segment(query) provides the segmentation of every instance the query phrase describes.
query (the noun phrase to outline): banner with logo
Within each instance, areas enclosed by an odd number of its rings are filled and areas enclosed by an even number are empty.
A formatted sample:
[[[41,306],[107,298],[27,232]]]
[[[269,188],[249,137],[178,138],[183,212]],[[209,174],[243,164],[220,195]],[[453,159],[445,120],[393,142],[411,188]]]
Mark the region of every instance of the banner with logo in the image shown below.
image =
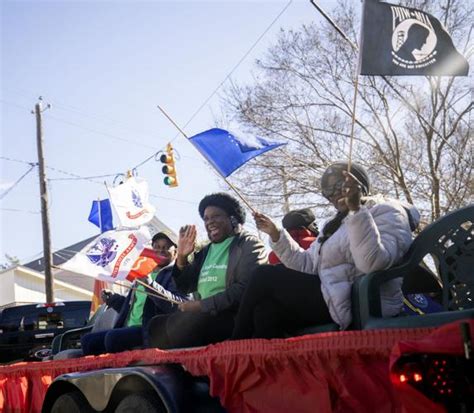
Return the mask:
[[[121,184],[112,188],[108,188],[110,199],[122,227],[131,228],[138,227],[147,223],[154,217],[155,212],[155,208],[149,201],[149,195],[148,184],[144,179],[132,177]]]
[[[376,0],[364,0],[364,7],[361,38],[360,67],[360,75],[439,75],[462,76],[468,75],[469,67],[467,60],[457,51],[449,34],[439,20],[427,13],[417,9],[390,4]]]
[[[63,269],[96,278],[104,281],[113,282],[121,281],[125,280],[150,239],[150,234],[146,226],[136,230],[114,230],[103,233],[79,252],[72,258],[59,266]]]

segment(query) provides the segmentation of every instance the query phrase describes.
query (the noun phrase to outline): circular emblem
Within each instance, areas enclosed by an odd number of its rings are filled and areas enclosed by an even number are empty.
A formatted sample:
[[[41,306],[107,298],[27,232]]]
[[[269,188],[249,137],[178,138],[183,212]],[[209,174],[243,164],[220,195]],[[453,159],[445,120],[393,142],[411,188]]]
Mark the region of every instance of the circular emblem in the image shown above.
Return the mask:
[[[395,27],[392,36],[392,54],[394,59],[394,63],[409,68],[417,68],[426,66],[429,60],[435,56],[436,52],[437,37],[433,29],[429,26],[416,19],[405,19]]]
[[[115,259],[117,252],[118,246],[115,240],[111,238],[104,237],[102,238],[92,246],[89,249],[86,253],[86,255],[91,262],[97,266],[106,267],[109,263]]]
[[[411,298],[412,303],[416,305],[420,308],[426,308],[428,305],[428,301],[426,297],[422,294],[413,294],[412,293]]]

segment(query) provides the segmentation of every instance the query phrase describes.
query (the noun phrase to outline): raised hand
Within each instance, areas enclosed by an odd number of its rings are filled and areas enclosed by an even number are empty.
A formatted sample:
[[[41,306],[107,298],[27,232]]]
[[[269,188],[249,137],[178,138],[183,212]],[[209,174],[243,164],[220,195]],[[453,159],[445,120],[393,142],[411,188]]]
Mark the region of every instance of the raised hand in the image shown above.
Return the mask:
[[[200,301],[187,301],[179,304],[178,303],[178,307],[179,311],[186,312],[199,312],[202,310],[202,306]]]
[[[258,212],[256,212],[253,214],[257,228],[261,231],[268,234],[271,238],[273,242],[277,242],[280,236],[280,232],[277,227],[271,219],[265,215]]]
[[[182,266],[186,265],[187,257],[194,251],[197,233],[196,226],[194,225],[186,225],[181,227],[179,231],[178,248],[178,259],[177,257],[178,266],[182,267]]]
[[[362,196],[362,185],[356,177],[352,174],[347,171],[343,171],[343,175],[345,176],[345,180],[344,184],[342,188],[342,192],[344,196],[339,202],[345,202],[345,203],[350,211],[358,211],[360,208]]]

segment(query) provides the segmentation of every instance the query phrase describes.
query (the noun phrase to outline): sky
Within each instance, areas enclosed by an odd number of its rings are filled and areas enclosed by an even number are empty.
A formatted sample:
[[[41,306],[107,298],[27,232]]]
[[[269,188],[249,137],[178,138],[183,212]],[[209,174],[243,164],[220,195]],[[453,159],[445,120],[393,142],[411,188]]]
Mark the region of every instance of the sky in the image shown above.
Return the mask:
[[[5,254],[16,257],[24,264],[43,255],[39,191],[38,168],[34,167],[18,184],[14,185],[37,161],[35,116],[31,112],[41,95],[44,106],[51,105],[43,114],[44,149],[49,195],[52,251],[66,247],[98,233],[97,227],[87,221],[92,201],[108,197],[104,181],[110,186],[120,179],[118,175],[136,167],[171,141],[180,158],[177,164],[179,183],[178,188],[168,188],[162,182],[161,164],[152,160],[136,168],[137,175],[149,182],[152,203],[157,207],[156,216],[175,231],[183,224],[197,224],[200,228],[200,238],[206,238],[197,209],[200,199],[209,193],[226,190],[225,186],[193,147],[157,109],[158,104],[191,136],[215,126],[222,110],[218,92],[203,106],[207,99],[232,72],[231,80],[243,84],[251,82],[254,63],[276,39],[280,28],[294,28],[314,22],[323,25],[322,18],[308,0],[236,1],[136,1],[2,0],[1,5],[1,105],[0,198],[1,230],[0,263],[6,261]],[[329,12],[334,4],[334,0],[322,0],[318,3]]]

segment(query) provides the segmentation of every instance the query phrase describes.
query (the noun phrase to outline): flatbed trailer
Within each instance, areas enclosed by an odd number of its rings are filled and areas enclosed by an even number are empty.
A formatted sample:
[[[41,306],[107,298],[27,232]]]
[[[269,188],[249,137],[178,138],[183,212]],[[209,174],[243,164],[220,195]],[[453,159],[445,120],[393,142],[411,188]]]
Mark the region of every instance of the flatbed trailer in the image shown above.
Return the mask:
[[[282,413],[291,412],[415,412],[474,411],[474,387],[470,331],[474,331],[474,205],[468,205],[441,218],[424,229],[416,238],[401,263],[387,270],[362,275],[355,280],[352,290],[353,331],[338,331],[338,325],[321,326],[310,334],[284,339],[265,340],[255,339],[224,342],[199,348],[170,350],[148,349],[74,359],[24,363],[0,367],[0,412],[63,412],[83,411],[120,412],[120,403],[130,396],[123,411],[144,410],[171,413],[209,411]],[[425,271],[421,263],[428,254],[435,260],[441,291],[442,312],[406,317],[382,318],[380,288],[388,280],[400,277],[406,282],[414,274],[416,279]],[[138,399],[151,400],[151,405],[145,408],[135,407]],[[58,404],[61,398],[67,407]]]
[[[413,379],[414,356],[426,357],[432,354],[438,361],[464,358],[464,351],[459,321],[440,328],[413,328],[321,333],[292,338],[268,340],[256,339],[225,342],[205,347],[166,351],[150,349],[56,361],[22,363],[0,367],[0,411],[7,413],[16,412],[123,412],[142,409],[139,399],[148,400],[155,410],[144,409],[151,412],[283,412],[384,412],[427,411],[431,413],[447,411],[472,411],[473,388],[472,368],[442,376],[450,383],[459,382],[448,399],[438,392],[430,399]],[[412,356],[407,370],[396,362],[408,355]],[[407,380],[400,382],[401,373],[407,375]],[[474,329],[474,319],[466,322]],[[429,374],[419,370],[427,381]],[[472,360],[462,364],[472,367]],[[69,400],[64,404],[64,394]],[[74,402],[79,407],[74,411]]]

